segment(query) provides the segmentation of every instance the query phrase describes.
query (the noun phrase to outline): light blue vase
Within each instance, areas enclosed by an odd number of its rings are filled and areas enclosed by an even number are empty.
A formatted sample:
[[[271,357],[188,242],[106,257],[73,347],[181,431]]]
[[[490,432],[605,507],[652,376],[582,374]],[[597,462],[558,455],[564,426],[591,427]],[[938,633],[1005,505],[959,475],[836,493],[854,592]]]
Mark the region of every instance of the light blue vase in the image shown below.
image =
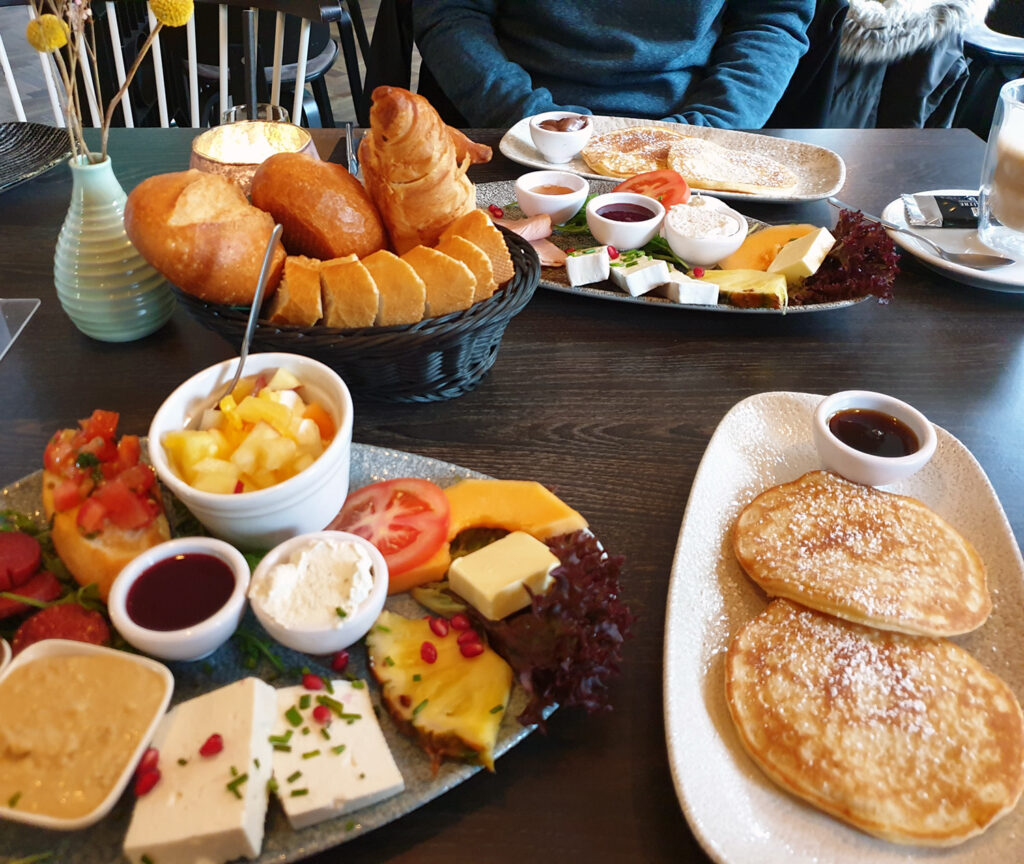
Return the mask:
[[[58,238],[54,260],[54,277],[57,296],[65,311],[79,330],[92,338],[108,342],[124,342],[139,339],[159,329],[173,314],[175,300],[169,284],[137,251],[126,234],[123,222],[126,194],[113,172],[110,157],[99,163],[89,163],[85,156],[69,162],[73,180],[71,203]]]

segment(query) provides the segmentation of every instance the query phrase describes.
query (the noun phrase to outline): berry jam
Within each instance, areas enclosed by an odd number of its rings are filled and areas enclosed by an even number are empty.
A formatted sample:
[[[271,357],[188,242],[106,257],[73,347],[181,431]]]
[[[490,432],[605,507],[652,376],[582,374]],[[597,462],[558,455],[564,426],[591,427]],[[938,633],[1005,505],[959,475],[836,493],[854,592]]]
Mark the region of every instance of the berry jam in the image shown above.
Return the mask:
[[[596,213],[604,218],[614,221],[623,222],[642,222],[655,217],[654,211],[640,205],[629,203],[612,203],[597,209]]]
[[[196,625],[210,617],[225,605],[235,587],[234,575],[230,567],[214,555],[189,553],[168,558],[153,565],[144,571],[130,588],[126,600],[127,614],[138,626],[157,631],[170,631],[184,629]]]

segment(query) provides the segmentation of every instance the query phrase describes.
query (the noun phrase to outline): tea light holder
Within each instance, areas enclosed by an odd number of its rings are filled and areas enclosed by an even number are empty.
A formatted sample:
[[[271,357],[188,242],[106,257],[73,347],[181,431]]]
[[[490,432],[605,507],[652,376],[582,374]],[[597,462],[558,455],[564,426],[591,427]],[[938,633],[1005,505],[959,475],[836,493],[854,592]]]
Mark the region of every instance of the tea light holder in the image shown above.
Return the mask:
[[[193,139],[190,167],[209,173],[219,174],[237,183],[248,196],[252,179],[259,165],[266,159],[278,153],[307,153],[319,159],[314,142],[307,130],[289,123],[256,120],[231,123],[211,128]]]

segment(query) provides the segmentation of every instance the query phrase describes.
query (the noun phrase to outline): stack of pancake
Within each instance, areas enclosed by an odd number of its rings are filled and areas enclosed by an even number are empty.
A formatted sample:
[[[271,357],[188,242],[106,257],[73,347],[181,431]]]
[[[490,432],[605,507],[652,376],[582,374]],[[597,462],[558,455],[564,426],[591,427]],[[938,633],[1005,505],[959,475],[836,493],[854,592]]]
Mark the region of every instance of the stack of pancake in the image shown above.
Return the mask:
[[[921,502],[847,481],[831,473],[816,471],[761,493],[739,515],[733,538],[734,551],[745,572],[775,600],[735,635],[727,656],[726,689],[729,708],[743,744],[759,766],[779,785],[828,813],[868,833],[893,842],[932,846],[951,846],[979,833],[1014,808],[1024,789],[1024,713],[1009,686],[947,637],[979,628],[991,611],[984,564],[968,540]]]

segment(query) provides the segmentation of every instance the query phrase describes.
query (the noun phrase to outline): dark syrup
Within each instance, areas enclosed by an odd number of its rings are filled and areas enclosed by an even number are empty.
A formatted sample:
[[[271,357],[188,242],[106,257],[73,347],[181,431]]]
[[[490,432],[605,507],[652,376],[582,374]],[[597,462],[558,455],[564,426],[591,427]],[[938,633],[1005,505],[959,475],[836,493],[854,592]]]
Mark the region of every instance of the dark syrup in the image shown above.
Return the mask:
[[[905,423],[887,413],[866,409],[848,409],[836,413],[829,420],[829,429],[840,441],[857,450],[868,454],[892,458],[907,456],[915,452],[921,447],[916,435]]]

